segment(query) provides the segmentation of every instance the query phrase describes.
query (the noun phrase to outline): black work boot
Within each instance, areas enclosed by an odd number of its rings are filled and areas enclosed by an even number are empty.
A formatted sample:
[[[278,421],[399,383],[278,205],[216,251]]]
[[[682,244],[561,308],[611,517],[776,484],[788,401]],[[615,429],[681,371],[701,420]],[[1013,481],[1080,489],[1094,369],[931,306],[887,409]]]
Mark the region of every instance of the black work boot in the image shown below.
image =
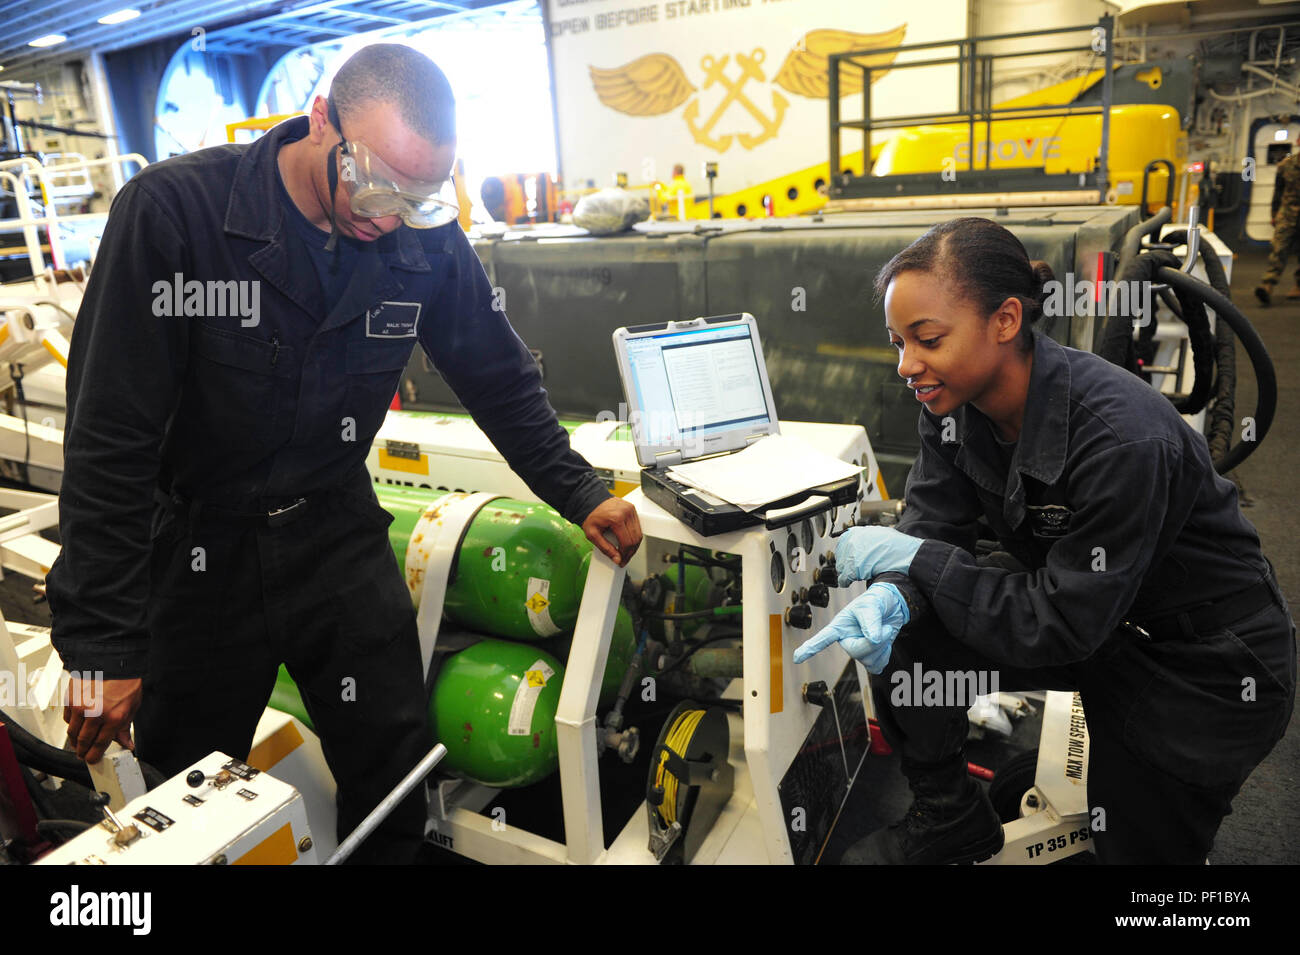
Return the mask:
[[[1256,297],[1261,304],[1266,306],[1271,303],[1271,294],[1275,283],[1265,282],[1255,288],[1254,292]]]
[[[851,846],[841,860],[841,864],[871,865],[890,864],[928,865],[972,863],[986,860],[1001,851],[1004,841],[1001,823],[983,789],[967,774],[965,757],[964,753],[941,763],[925,764],[909,762],[905,757],[903,768],[914,797],[912,805],[903,819]]]

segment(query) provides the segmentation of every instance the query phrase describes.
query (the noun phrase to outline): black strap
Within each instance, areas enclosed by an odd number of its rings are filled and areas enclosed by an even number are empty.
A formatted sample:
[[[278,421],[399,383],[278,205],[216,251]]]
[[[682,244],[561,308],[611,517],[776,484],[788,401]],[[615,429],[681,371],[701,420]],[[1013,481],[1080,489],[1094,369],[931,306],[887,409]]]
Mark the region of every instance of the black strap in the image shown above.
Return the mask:
[[[296,497],[280,505],[262,510],[244,510],[227,508],[199,499],[190,499],[178,494],[169,495],[160,488],[154,488],[154,501],[171,510],[177,520],[186,520],[191,535],[195,531],[201,516],[205,514],[224,523],[237,523],[259,526],[274,527],[293,522],[303,516],[312,504],[316,504],[331,495],[327,491]]]
[[[1129,629],[1136,628],[1137,636],[1156,642],[1171,640],[1190,640],[1197,634],[1209,633],[1221,629],[1262,609],[1272,603],[1280,603],[1277,587],[1271,573],[1266,578],[1245,590],[1219,601],[1201,605],[1147,619],[1128,619],[1120,625]]]
[[[331,95],[327,97],[328,109],[328,119],[340,136],[340,141],[331,148],[327,155],[327,171],[329,210],[331,226],[331,232],[325,247],[326,252],[336,252],[335,266],[337,262],[337,244],[340,233],[337,224],[334,203],[338,180],[336,154],[343,146],[341,123]]]

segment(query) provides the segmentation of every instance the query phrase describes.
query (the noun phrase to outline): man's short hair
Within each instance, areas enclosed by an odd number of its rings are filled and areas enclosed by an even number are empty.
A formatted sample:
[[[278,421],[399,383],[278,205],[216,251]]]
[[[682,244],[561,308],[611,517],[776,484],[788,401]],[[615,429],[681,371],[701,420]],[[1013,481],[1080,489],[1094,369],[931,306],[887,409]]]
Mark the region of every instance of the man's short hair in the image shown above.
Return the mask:
[[[434,144],[445,144],[455,141],[455,101],[449,82],[439,67],[425,55],[408,46],[390,43],[378,43],[364,47],[344,62],[333,79],[330,90],[330,98],[339,115],[345,119],[375,101],[394,105],[402,119],[411,130]]]

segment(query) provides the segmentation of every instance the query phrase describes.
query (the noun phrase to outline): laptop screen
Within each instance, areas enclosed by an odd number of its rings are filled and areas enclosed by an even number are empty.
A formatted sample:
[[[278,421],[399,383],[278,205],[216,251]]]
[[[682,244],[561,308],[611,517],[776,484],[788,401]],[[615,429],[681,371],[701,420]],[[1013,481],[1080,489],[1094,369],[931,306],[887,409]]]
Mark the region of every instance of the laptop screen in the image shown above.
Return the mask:
[[[638,336],[626,342],[626,357],[634,406],[640,409],[640,443],[657,447],[679,447],[687,458],[710,453],[710,445],[721,442],[721,435],[738,431],[768,431],[773,422],[760,369],[760,357],[748,322]]]

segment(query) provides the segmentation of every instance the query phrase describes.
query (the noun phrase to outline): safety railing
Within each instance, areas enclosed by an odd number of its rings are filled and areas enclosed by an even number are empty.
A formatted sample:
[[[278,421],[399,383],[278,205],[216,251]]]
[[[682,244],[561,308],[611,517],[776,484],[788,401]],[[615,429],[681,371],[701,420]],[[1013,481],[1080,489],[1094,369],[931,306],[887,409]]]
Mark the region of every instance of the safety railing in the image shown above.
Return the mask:
[[[149,162],[137,152],[104,158],[43,165],[27,157],[0,162],[0,185],[13,195],[17,205],[18,218],[0,219],[0,234],[21,232],[32,269],[33,280],[40,291],[45,292],[45,263],[39,229],[44,228],[48,237],[51,260],[56,268],[66,268],[62,250],[62,238],[59,231],[60,224],[106,220],[106,213],[60,214],[55,206],[59,188],[53,181],[77,170],[88,176],[90,169],[132,163],[142,170]],[[34,185],[42,195],[42,215],[35,214],[31,192]]]
[[[904,195],[935,191],[935,176],[929,173],[872,176],[869,169],[860,177],[841,170],[841,131],[859,129],[863,137],[863,157],[870,157],[873,131],[936,124],[965,124],[967,128],[967,164],[965,173],[945,185],[951,191],[1000,191],[1095,188],[1104,203],[1109,186],[1110,117],[1113,93],[1113,16],[1100,17],[1097,24],[912,44],[885,49],[855,50],[829,55],[828,72],[830,197],[834,199]],[[1084,175],[1050,175],[1038,170],[991,168],[994,120],[1087,116],[1101,115],[1101,137],[1096,169]],[[1059,104],[993,107],[993,66],[998,60],[1082,52],[1104,56],[1101,105]],[[955,64],[958,74],[957,110],[881,118],[872,114],[871,84],[875,73]],[[981,52],[981,45],[1087,31],[1091,39],[1087,45],[1027,50],[1018,45],[1013,52]],[[841,69],[860,72],[863,119],[841,119]],[[899,61],[900,54],[956,47],[958,56]],[[983,123],[983,169],[977,169],[976,123]]]

